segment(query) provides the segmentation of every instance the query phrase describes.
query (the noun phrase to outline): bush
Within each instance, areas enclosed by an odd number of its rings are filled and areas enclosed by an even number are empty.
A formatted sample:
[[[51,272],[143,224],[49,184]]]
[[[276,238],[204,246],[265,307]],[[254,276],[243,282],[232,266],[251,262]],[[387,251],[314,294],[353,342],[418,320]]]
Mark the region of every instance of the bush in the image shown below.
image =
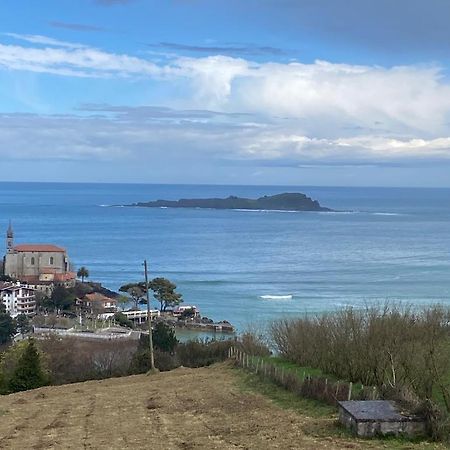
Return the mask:
[[[69,337],[61,338],[51,336],[38,342],[42,350],[51,378],[51,384],[61,384],[128,375],[132,359],[138,348],[138,342],[134,340],[124,339],[100,340],[87,340]]]
[[[313,367],[341,379],[379,387],[406,387],[420,399],[432,398],[433,393],[438,391],[448,409],[450,402],[447,381],[450,370],[450,311],[438,306],[432,307],[418,312],[407,306],[385,305],[368,307],[360,311],[350,307],[340,311],[319,316],[277,321],[271,326],[271,335],[281,356],[301,366]]]
[[[29,338],[18,360],[15,368],[8,382],[8,392],[14,392],[23,391],[40,387],[48,384],[48,377],[42,366],[40,355],[33,339]]]
[[[223,361],[227,359],[229,350],[233,342],[229,340],[203,340],[194,340],[184,343],[180,343],[177,348],[176,354],[181,365],[194,368],[210,365],[214,363]]]
[[[179,342],[176,337],[174,329],[164,323],[161,321],[156,323],[153,329],[152,334],[154,348],[162,352],[166,352],[173,353],[175,349]]]
[[[116,312],[114,315],[114,319],[117,325],[122,326],[128,328],[134,328],[134,326],[133,322],[129,319],[121,312]]]

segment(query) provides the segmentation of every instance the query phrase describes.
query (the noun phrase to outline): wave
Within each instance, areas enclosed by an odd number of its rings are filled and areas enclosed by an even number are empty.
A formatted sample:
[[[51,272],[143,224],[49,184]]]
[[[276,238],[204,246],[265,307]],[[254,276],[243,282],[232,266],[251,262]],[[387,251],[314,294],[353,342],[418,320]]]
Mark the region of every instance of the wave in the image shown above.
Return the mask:
[[[384,216],[401,216],[405,214],[398,213],[382,212],[375,212],[370,214],[373,214],[371,215]]]
[[[291,300],[293,297],[293,295],[289,295],[291,294],[287,295],[262,295],[258,297],[265,300]]]

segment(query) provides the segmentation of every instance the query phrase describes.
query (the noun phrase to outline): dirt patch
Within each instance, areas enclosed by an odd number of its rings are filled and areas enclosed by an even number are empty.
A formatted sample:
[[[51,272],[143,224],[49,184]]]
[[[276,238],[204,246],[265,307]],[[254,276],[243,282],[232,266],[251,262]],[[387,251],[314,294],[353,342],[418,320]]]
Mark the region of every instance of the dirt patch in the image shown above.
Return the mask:
[[[266,397],[252,392],[243,392],[239,385],[237,372],[226,365],[197,369],[182,369],[148,376],[144,375],[44,388],[33,391],[0,397],[0,410],[7,411],[0,422],[0,449],[30,449],[34,448],[59,449],[105,449],[146,448],[170,450],[175,449],[336,449],[391,448],[385,443],[354,440],[346,436],[325,436],[314,432],[315,427],[324,426],[334,427],[335,417],[313,418],[301,412],[282,409]]]

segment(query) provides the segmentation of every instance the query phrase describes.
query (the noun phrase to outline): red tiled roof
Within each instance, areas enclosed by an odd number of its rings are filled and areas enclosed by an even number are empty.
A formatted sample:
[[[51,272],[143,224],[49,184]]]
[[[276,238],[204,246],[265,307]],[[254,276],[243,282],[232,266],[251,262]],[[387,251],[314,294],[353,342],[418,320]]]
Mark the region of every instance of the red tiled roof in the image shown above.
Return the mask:
[[[100,293],[94,292],[96,293],[90,293],[85,295],[85,298],[89,301],[106,301],[115,303],[118,302],[114,299],[112,299]]]
[[[16,246],[15,245],[14,250],[20,252],[61,252],[65,253],[65,249],[62,248],[51,244],[21,244]]]

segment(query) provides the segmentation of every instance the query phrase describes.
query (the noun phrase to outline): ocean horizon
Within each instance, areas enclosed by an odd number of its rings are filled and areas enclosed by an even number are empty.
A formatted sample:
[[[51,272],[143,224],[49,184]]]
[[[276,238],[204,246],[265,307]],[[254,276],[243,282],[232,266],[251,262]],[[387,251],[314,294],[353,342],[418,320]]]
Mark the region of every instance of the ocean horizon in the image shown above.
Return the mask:
[[[0,233],[12,220],[16,242],[52,243],[66,247],[73,265],[89,267],[91,281],[100,281],[105,287],[115,290],[122,284],[143,279],[142,260],[148,259],[151,277],[164,276],[176,283],[186,303],[198,306],[202,314],[216,320],[227,320],[242,330],[249,326],[266,324],[276,318],[331,311],[343,306],[357,306],[385,301],[406,302],[418,306],[433,303],[450,304],[450,188],[416,188],[220,185],[164,185],[115,183],[44,183],[0,182]],[[116,207],[111,206],[161,199],[225,197],[232,195],[254,198],[284,192],[302,192],[328,207],[342,212],[295,212]]]

